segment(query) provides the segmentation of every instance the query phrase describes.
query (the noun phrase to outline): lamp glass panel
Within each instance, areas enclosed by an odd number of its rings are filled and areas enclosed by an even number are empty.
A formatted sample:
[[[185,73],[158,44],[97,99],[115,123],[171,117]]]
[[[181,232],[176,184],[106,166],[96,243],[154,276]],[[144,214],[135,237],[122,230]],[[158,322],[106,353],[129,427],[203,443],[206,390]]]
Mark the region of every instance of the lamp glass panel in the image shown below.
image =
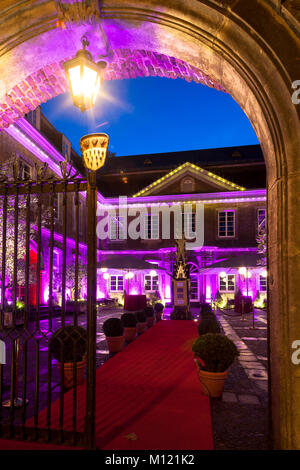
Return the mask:
[[[70,68],[69,70],[69,74],[72,90],[72,92],[73,96],[77,96],[80,95],[81,91],[81,87],[82,87],[81,83],[80,70],[80,65],[76,65],[76,66]]]
[[[98,75],[96,71],[92,69],[85,65],[83,69],[82,94],[83,93],[85,98],[90,99],[94,97],[97,81],[97,79]]]

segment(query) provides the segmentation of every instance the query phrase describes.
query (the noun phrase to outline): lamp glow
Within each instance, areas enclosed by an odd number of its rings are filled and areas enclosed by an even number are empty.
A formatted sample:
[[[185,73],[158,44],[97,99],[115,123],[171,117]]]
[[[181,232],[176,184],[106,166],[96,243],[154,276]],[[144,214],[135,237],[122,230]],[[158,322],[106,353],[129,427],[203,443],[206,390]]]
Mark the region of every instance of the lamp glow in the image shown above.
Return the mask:
[[[224,271],[220,273],[220,278],[222,278],[222,279],[226,277],[226,271],[225,273]]]
[[[134,277],[134,273],[132,272],[128,272],[127,274],[126,272],[125,279],[132,279]]]
[[[104,279],[107,280],[109,279],[109,274],[108,273],[104,273],[103,276]]]
[[[238,271],[240,275],[245,276],[246,276],[246,273],[247,271],[245,267],[240,267]]]
[[[155,270],[151,270],[150,272],[150,276],[153,277],[157,275],[157,272]]]
[[[109,139],[108,135],[104,133],[96,133],[83,136],[80,140],[80,145],[84,161],[86,168],[93,171],[97,171],[99,169],[103,166],[105,162]]]
[[[77,107],[83,112],[84,111],[94,106],[102,81],[102,70],[106,67],[106,63],[102,61],[97,64],[93,62],[92,56],[86,49],[89,43],[84,35],[81,40],[84,49],[79,50],[74,58],[64,63],[64,67],[67,78],[69,82],[73,103]]]
[[[107,272],[107,268],[103,267],[102,269],[101,267],[101,272],[104,272],[102,273]]]
[[[267,276],[267,272],[265,269],[261,274],[262,276],[266,278]]]

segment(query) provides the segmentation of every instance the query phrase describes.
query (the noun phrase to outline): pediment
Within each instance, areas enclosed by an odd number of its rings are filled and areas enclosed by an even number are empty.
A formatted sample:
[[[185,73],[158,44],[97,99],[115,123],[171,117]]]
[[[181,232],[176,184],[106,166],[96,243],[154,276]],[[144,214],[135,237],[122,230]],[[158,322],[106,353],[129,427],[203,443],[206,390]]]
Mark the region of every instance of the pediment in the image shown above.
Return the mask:
[[[162,177],[158,179],[134,195],[133,197],[166,194],[176,194],[203,193],[227,191],[242,191],[246,189],[226,179],[189,162],[186,162]]]

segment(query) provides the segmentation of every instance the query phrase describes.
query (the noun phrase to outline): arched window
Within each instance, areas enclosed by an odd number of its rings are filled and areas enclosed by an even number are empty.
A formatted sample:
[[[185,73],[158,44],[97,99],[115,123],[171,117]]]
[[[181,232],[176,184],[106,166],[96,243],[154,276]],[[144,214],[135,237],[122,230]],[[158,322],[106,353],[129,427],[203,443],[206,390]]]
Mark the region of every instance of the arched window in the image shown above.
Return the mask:
[[[181,192],[184,193],[189,193],[194,191],[195,187],[195,182],[193,178],[191,177],[186,177],[181,180]]]

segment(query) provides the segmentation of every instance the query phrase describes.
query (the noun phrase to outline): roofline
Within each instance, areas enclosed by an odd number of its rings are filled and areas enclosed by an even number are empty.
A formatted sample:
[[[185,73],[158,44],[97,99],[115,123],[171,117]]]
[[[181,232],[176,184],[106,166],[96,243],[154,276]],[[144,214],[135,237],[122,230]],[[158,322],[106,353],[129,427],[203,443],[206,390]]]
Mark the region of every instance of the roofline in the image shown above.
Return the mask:
[[[253,190],[235,191],[230,191],[211,193],[180,194],[174,195],[157,195],[151,196],[129,197],[123,196],[111,198],[105,198],[103,204],[108,206],[123,205],[150,205],[148,206],[167,204],[194,203],[198,202],[210,204],[216,203],[241,202],[266,201],[267,192],[266,189],[257,189]]]

